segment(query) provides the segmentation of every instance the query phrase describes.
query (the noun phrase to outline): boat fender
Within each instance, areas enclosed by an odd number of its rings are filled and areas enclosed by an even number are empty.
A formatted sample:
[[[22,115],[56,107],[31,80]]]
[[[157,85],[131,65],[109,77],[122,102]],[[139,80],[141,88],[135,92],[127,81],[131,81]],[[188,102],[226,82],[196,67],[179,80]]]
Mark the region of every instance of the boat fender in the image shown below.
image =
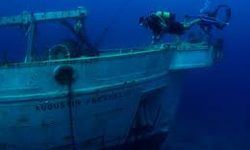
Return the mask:
[[[74,70],[72,66],[65,65],[61,65],[61,66],[56,67],[54,71],[54,77],[58,84],[63,85],[67,85],[72,83],[72,81],[73,83],[75,79],[75,75]]]

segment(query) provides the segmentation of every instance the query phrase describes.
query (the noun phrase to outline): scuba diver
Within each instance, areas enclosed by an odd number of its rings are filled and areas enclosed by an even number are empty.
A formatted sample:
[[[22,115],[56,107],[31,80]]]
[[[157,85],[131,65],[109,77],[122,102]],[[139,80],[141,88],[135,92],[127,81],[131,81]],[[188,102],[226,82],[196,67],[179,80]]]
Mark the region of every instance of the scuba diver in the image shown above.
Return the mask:
[[[153,38],[152,36],[153,43],[159,40],[162,34],[166,33],[171,34],[181,35],[183,34],[185,30],[189,29],[192,24],[193,23],[185,24],[175,21],[175,14],[165,11],[157,11],[155,12],[151,12],[148,16],[144,16],[139,18],[139,23],[141,26],[145,26],[145,27],[153,32]]]
[[[205,13],[197,16],[190,16],[186,15],[185,18],[188,19],[194,19],[188,22],[187,21],[181,22],[176,21],[175,16],[173,13],[165,11],[161,11],[151,12],[148,16],[144,16],[139,18],[139,23],[140,25],[145,27],[153,32],[152,43],[159,41],[160,37],[164,34],[169,34],[182,35],[194,25],[199,25],[203,31],[204,30],[208,34],[211,30],[213,26],[221,30],[226,26],[228,25],[231,18],[231,9],[226,5],[219,5],[214,11],[208,12]],[[226,16],[225,20],[220,20],[217,18],[219,13],[222,8],[226,8]]]

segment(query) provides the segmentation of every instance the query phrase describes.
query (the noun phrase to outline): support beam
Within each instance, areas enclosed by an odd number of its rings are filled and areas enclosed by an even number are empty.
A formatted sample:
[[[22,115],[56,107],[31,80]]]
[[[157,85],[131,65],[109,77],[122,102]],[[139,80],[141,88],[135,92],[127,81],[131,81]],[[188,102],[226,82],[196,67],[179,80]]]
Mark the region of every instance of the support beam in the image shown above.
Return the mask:
[[[61,21],[69,19],[82,20],[87,14],[86,10],[82,7],[77,8],[79,9],[64,11],[56,11],[35,13],[23,12],[22,14],[14,16],[0,17],[0,27],[15,26],[24,26],[28,29],[27,30],[26,34],[27,42],[26,54],[24,62],[28,63],[32,61],[32,54],[34,50],[35,41],[36,35],[36,25],[39,23],[51,21]]]
[[[29,24],[33,22],[37,23],[45,21],[58,21],[67,19],[71,19],[85,17],[87,13],[85,9],[82,7],[77,8],[79,9],[74,10],[64,11],[46,12],[36,13],[32,14],[27,12],[23,12],[21,15],[5,17],[0,17],[0,26],[9,26],[24,25]]]

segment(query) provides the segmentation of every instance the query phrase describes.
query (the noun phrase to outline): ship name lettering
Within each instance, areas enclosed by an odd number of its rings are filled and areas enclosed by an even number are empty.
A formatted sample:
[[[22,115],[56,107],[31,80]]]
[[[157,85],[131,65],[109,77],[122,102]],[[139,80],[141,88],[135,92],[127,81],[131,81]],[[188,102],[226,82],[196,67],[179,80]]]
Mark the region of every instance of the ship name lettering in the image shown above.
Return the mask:
[[[97,96],[92,97],[91,102],[93,103],[91,104],[102,103],[108,101],[121,99],[121,98],[125,97],[126,93],[127,92],[120,91],[118,92],[117,92],[109,94],[105,94]]]
[[[79,100],[76,100],[72,101],[72,103],[68,103],[67,101],[55,102],[43,103],[36,106],[35,109],[38,111],[48,111],[61,109],[65,109],[67,107],[75,107],[81,105],[81,101]]]

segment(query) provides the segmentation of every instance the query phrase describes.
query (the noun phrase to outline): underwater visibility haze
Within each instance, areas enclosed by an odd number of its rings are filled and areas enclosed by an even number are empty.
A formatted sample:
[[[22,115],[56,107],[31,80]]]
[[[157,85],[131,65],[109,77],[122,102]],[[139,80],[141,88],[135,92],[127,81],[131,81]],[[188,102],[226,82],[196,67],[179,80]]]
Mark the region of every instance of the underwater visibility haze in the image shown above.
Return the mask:
[[[11,0],[0,2],[0,17],[21,15],[25,13],[50,12],[76,10],[82,8],[86,14],[83,22],[78,21],[82,17],[77,10],[72,18],[79,22],[80,29],[84,25],[84,30],[79,30],[83,37],[73,31],[77,26],[70,26],[75,20],[54,22],[36,23],[34,29],[37,35],[35,45],[30,44],[36,49],[32,54],[37,61],[34,66],[33,70],[27,70],[20,73],[16,70],[8,73],[8,67],[13,64],[23,62],[29,45],[26,39],[33,28],[24,25],[16,26],[0,26],[0,60],[1,64],[0,73],[0,79],[3,83],[0,87],[0,119],[0,137],[6,133],[8,139],[0,141],[0,149],[21,149],[14,146],[9,146],[10,140],[15,131],[9,132],[2,129],[10,129],[14,119],[7,124],[4,115],[13,114],[7,117],[15,118],[15,114],[23,114],[18,120],[22,122],[21,126],[25,128],[26,115],[31,112],[22,113],[17,111],[29,109],[30,104],[19,110],[14,102],[20,100],[19,94],[23,92],[35,92],[26,97],[38,96],[39,102],[35,102],[35,108],[39,115],[31,119],[35,125],[41,120],[44,128],[37,135],[50,131],[50,140],[54,142],[52,146],[48,144],[48,149],[88,149],[97,149],[101,147],[91,145],[97,143],[106,144],[113,148],[117,144],[109,144],[113,142],[121,143],[125,141],[133,141],[148,134],[132,137],[136,133],[140,134],[153,128],[160,128],[168,133],[167,138],[162,141],[159,149],[168,150],[250,150],[250,54],[249,47],[250,31],[249,10],[250,2],[244,0],[238,1],[226,0],[93,0]],[[230,7],[232,13],[229,21],[223,30],[213,27],[211,34],[213,38],[223,38],[223,55],[221,52],[218,60],[211,60],[210,45],[203,45],[202,40],[207,38],[205,32],[196,25],[182,35],[164,34],[156,43],[152,42],[152,33],[149,27],[140,26],[139,18],[146,16],[153,12],[162,11],[168,11],[175,14],[175,20],[182,22],[189,16],[196,16],[215,9],[220,4]],[[162,124],[147,118],[140,119],[141,113],[150,109],[150,117],[155,116],[155,120],[173,113],[166,110],[158,113],[158,106],[174,109],[174,118],[164,120]],[[184,49],[188,47],[202,53],[182,56],[178,54],[176,61],[171,62],[165,59],[172,59],[172,55],[167,53],[164,49]],[[41,83],[45,85],[40,89],[22,89],[21,85],[14,88],[10,85],[20,85],[14,82],[26,81],[25,77],[39,79],[41,82],[26,82],[25,86],[35,86]],[[84,57],[78,57],[79,53],[68,54],[68,49],[79,49],[83,46],[75,44],[75,38],[85,41],[83,48],[91,50],[83,53]],[[53,103],[50,109],[50,101],[40,102],[44,99],[40,93],[45,92],[52,95],[63,90],[60,96],[53,98],[59,103]],[[185,43],[179,47],[174,44],[191,37],[198,39],[202,44],[190,44]],[[160,99],[165,100],[180,97],[180,102],[152,103],[150,99]],[[65,120],[70,124],[50,129],[48,126],[58,123],[52,119],[55,115],[62,120],[58,122],[63,125]],[[84,137],[84,145],[77,139],[86,133],[90,135],[90,140]],[[72,55],[73,61],[63,60],[60,66],[60,59],[67,55]],[[17,135],[34,134],[25,129],[21,131],[17,130]],[[140,141],[135,149],[144,149],[143,145],[149,141]],[[164,74],[167,67],[169,73],[167,79],[161,77],[157,78],[159,74]],[[49,77],[44,79],[42,73],[48,73],[53,72],[53,80]],[[135,101],[136,105],[126,99],[140,99],[146,103]],[[33,136],[24,136],[28,139],[19,140],[27,144]],[[23,69],[28,66],[33,66],[25,63],[17,66]],[[60,113],[59,108],[69,108],[68,112]],[[203,65],[197,63],[202,61],[199,56],[204,59],[208,59]],[[58,100],[64,96],[66,97],[65,104]],[[64,142],[70,144],[65,147],[57,145]],[[78,123],[73,118],[85,118]],[[39,137],[37,141],[46,141],[45,137]],[[66,41],[67,48],[59,44]],[[107,134],[107,137],[95,136],[100,134]],[[193,61],[180,65],[177,63],[185,63],[188,59]],[[120,118],[109,114],[121,114]],[[120,103],[108,100],[119,99]],[[81,128],[81,124],[86,124],[86,129]],[[148,126],[143,124],[148,122],[154,125]],[[43,64],[47,64],[48,70],[44,69]],[[164,94],[162,87],[169,91]],[[173,45],[163,44],[173,41]],[[99,71],[98,73],[91,67],[96,67]],[[18,137],[14,137],[12,141],[18,141]],[[63,140],[55,138],[62,135]],[[59,55],[61,48],[66,49]],[[57,83],[50,84],[55,78]],[[83,107],[84,111],[74,108]],[[69,136],[64,129],[70,130]],[[97,127],[103,123],[103,129]],[[152,134],[159,132],[152,129]],[[121,149],[126,148],[122,146],[114,149]],[[125,83],[119,86],[118,81]],[[162,96],[154,96],[160,92]],[[135,123],[137,119],[143,123]],[[221,13],[222,21],[225,14]],[[46,113],[52,110],[52,115]],[[116,135],[120,134],[119,138],[115,139]],[[202,49],[206,49],[206,53],[203,53]],[[35,67],[42,67],[41,71]],[[9,103],[13,107],[6,107]],[[34,126],[31,131],[36,131]],[[155,140],[160,135],[156,134]],[[82,84],[78,83],[78,77]],[[149,79],[150,83],[144,83]],[[171,83],[165,85],[165,81]],[[110,107],[110,111],[104,108]],[[160,66],[165,63],[166,67]],[[34,74],[29,76],[25,73]],[[19,80],[18,75],[23,77]],[[112,129],[107,128],[110,124]],[[38,147],[32,146],[33,150]],[[157,43],[163,45],[158,47]],[[103,50],[99,54],[98,50]],[[79,115],[79,111],[84,113]],[[164,124],[168,124],[166,129]],[[142,88],[139,84],[143,84]]]

